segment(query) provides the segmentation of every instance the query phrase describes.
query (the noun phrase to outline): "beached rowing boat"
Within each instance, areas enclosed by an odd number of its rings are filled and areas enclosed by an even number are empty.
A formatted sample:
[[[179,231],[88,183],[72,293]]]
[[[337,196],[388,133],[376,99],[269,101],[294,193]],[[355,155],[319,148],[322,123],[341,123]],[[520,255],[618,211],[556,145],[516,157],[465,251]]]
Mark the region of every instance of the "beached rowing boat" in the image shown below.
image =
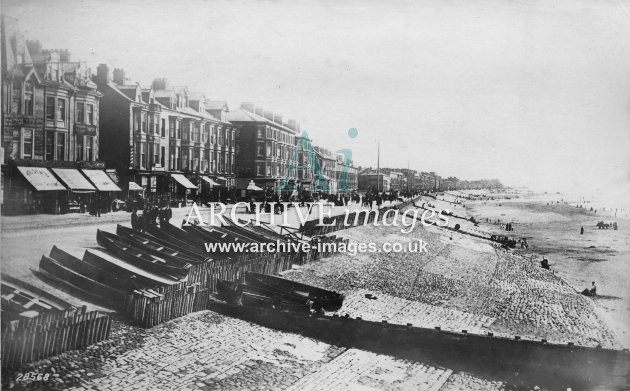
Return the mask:
[[[137,231],[119,224],[116,231],[117,234],[122,237],[127,237],[139,241],[143,241],[147,240],[154,244],[161,245],[176,250],[187,257],[196,261],[197,263],[211,260],[204,251],[198,251],[190,246],[190,245],[179,241],[171,240],[169,241],[149,233]]]
[[[1,303],[3,314],[2,321],[14,319],[35,317],[43,313],[54,311],[61,311],[72,307],[71,304],[53,297],[49,294],[9,276],[3,274],[0,286],[1,296]],[[3,315],[7,315],[6,319]]]
[[[269,290],[282,294],[291,294],[303,297],[313,302],[313,308],[318,309],[322,308],[327,311],[335,311],[342,307],[343,301],[343,295],[336,292],[293,281],[279,277],[251,272],[245,273],[245,281],[247,285]]]
[[[164,276],[160,274],[153,273],[145,269],[140,268],[130,263],[102,251],[96,250],[86,250],[83,257],[83,261],[105,270],[112,274],[116,275],[119,279],[132,281],[133,284],[137,284],[139,288],[142,287],[151,287],[167,285],[177,285],[187,279],[176,279]]]
[[[99,229],[97,232],[97,243],[102,246],[117,256],[133,264],[141,269],[147,270],[152,273],[173,277],[177,279],[181,278],[185,278],[188,274],[191,264],[172,256],[163,255],[159,256],[148,254],[145,248],[127,243],[121,240],[117,235],[105,232]]]
[[[289,294],[282,294],[271,290],[228,281],[218,280],[216,287],[218,295],[220,299],[233,304],[246,307],[261,308],[273,308],[278,310],[294,312],[307,312],[311,310],[312,302],[306,297]]]
[[[106,284],[94,280],[67,267],[56,260],[50,257],[43,255],[40,261],[40,272],[45,273],[47,277],[62,285],[80,293],[85,296],[107,304],[113,307],[121,307],[124,302],[126,296],[126,292],[112,287]]]

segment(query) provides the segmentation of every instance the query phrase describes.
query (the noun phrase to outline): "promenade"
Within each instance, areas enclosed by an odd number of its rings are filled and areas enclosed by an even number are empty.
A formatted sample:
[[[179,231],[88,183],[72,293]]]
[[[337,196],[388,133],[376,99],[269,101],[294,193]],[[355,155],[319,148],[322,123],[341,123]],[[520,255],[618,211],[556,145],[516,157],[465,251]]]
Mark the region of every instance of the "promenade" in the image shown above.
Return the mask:
[[[419,223],[410,234],[402,234],[399,227],[369,226],[346,229],[335,233],[355,243],[407,243],[419,240],[427,242],[427,253],[383,253],[341,254],[286,272],[285,277],[346,293],[346,299],[338,314],[371,320],[453,330],[500,335],[590,346],[619,347],[619,343],[595,312],[592,301],[578,294],[557,275],[541,268],[532,261],[499,248],[487,241],[437,227],[423,227]],[[46,383],[14,383],[15,373],[3,377],[3,386],[18,389],[124,390],[215,390],[228,389],[251,390],[344,390],[367,389],[426,390],[500,390],[511,386],[500,379],[489,379],[454,368],[446,368],[329,344],[295,334],[277,331],[208,311],[200,311],[146,330],[133,327],[120,320],[115,321],[111,339],[82,351],[67,352],[20,369],[52,376]],[[117,223],[126,221],[130,214],[120,212],[99,219],[89,216],[52,217],[47,224],[24,225],[20,230],[4,231],[2,247],[3,271],[48,290],[78,305],[82,302],[39,281],[29,270],[37,268],[39,257],[55,244],[77,255],[87,248],[96,246],[96,229],[114,230]],[[486,230],[467,221],[449,218],[449,227],[459,223],[462,229],[484,234]],[[173,224],[180,224],[190,208],[174,209]],[[426,199],[438,209],[446,207],[446,202]],[[464,207],[450,209],[457,214],[465,214]],[[201,207],[202,216],[209,210]]]

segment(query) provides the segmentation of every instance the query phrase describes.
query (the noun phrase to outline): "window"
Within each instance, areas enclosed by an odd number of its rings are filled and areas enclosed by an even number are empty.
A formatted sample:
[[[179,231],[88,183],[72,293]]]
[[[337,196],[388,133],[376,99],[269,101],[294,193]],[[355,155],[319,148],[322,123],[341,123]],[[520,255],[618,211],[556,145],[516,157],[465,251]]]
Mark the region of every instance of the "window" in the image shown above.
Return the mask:
[[[159,144],[154,144],[154,145],[153,164],[156,165],[160,160],[160,151]]]
[[[94,124],[94,106],[91,104],[87,104],[87,115],[88,123],[92,125]]]
[[[25,94],[24,103],[24,114],[30,116],[34,115],[33,112],[33,93],[29,91],[28,90]]]
[[[56,149],[56,159],[59,160],[65,160],[65,147],[66,141],[65,134],[61,133],[57,133],[56,136],[57,140]]]
[[[84,123],[85,121],[85,107],[84,103],[80,102],[76,102],[76,122],[80,123]]]
[[[192,168],[194,170],[199,171],[200,167],[199,165],[200,163],[200,152],[199,148],[195,148],[194,150],[194,154]]]
[[[76,161],[80,161],[84,160],[83,151],[84,153],[84,136],[77,135],[76,138]]]
[[[134,130],[135,132],[139,132],[141,127],[140,123],[141,123],[140,117],[141,113],[136,111],[135,113],[134,111]]]
[[[264,137],[264,133],[262,128],[258,128],[257,131],[257,136],[258,138],[262,138]]]
[[[162,118],[161,121],[161,137],[165,138],[164,137],[166,136],[165,131],[166,133],[166,122],[164,118]]]
[[[171,146],[170,148],[169,146],[169,153],[170,157],[169,164],[169,169],[171,170],[175,170],[175,147]]]
[[[270,164],[266,167],[267,169],[266,176],[269,177],[273,176],[272,175],[272,168]]]
[[[164,167],[165,167],[165,147],[161,147],[160,162],[161,166]]]
[[[171,119],[169,121],[169,134],[170,138],[174,138],[175,136],[175,121]]]
[[[264,164],[262,163],[257,163],[256,166],[256,175],[259,176],[264,176]]]
[[[23,132],[23,158],[29,159],[32,158],[33,150],[33,130],[31,129],[24,129]]]
[[[142,132],[146,133],[147,131],[147,113],[142,113]]]
[[[91,161],[95,160],[93,154],[93,149],[94,137],[90,136],[86,136],[86,159],[87,161]]]
[[[52,132],[46,132],[45,147],[45,159],[48,160],[54,160],[54,133]]]
[[[46,100],[46,119],[50,120],[54,120],[55,116],[55,101],[54,97],[47,97]]]
[[[62,122],[66,120],[66,103],[65,99],[58,99],[57,110],[57,120]]]
[[[268,157],[272,157],[272,149],[271,142],[267,142],[266,145],[266,156]]]
[[[187,170],[189,167],[190,162],[189,151],[186,147],[182,152],[182,156],[183,170]]]
[[[141,157],[140,164],[140,168],[144,168],[146,167],[147,147],[146,143],[141,143],[141,148],[140,159]]]
[[[176,168],[177,170],[181,170],[181,149],[182,148],[178,147],[176,149],[176,159],[177,163]]]
[[[265,150],[264,143],[265,142],[258,142],[257,145],[257,156],[260,157],[264,157]]]
[[[177,122],[176,123],[176,133],[177,139],[181,139],[181,124]]]

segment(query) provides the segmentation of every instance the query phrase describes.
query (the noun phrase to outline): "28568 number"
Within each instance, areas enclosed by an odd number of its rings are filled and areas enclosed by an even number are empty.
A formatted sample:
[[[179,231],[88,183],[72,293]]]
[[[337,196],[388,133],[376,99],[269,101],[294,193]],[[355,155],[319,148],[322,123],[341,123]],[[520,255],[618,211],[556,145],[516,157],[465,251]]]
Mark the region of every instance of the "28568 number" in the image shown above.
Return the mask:
[[[20,382],[41,381],[46,381],[49,379],[50,375],[49,373],[44,374],[32,372],[28,372],[23,374],[22,373],[18,373],[18,375],[16,379],[16,382]]]

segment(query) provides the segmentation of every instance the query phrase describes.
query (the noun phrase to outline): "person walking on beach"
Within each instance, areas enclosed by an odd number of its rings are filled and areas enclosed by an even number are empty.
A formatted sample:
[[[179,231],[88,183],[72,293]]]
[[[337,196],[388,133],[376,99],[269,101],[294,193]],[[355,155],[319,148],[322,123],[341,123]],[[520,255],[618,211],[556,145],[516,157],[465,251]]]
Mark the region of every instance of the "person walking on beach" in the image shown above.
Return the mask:
[[[580,232],[581,235],[585,234],[584,233],[584,228],[582,225]]]

